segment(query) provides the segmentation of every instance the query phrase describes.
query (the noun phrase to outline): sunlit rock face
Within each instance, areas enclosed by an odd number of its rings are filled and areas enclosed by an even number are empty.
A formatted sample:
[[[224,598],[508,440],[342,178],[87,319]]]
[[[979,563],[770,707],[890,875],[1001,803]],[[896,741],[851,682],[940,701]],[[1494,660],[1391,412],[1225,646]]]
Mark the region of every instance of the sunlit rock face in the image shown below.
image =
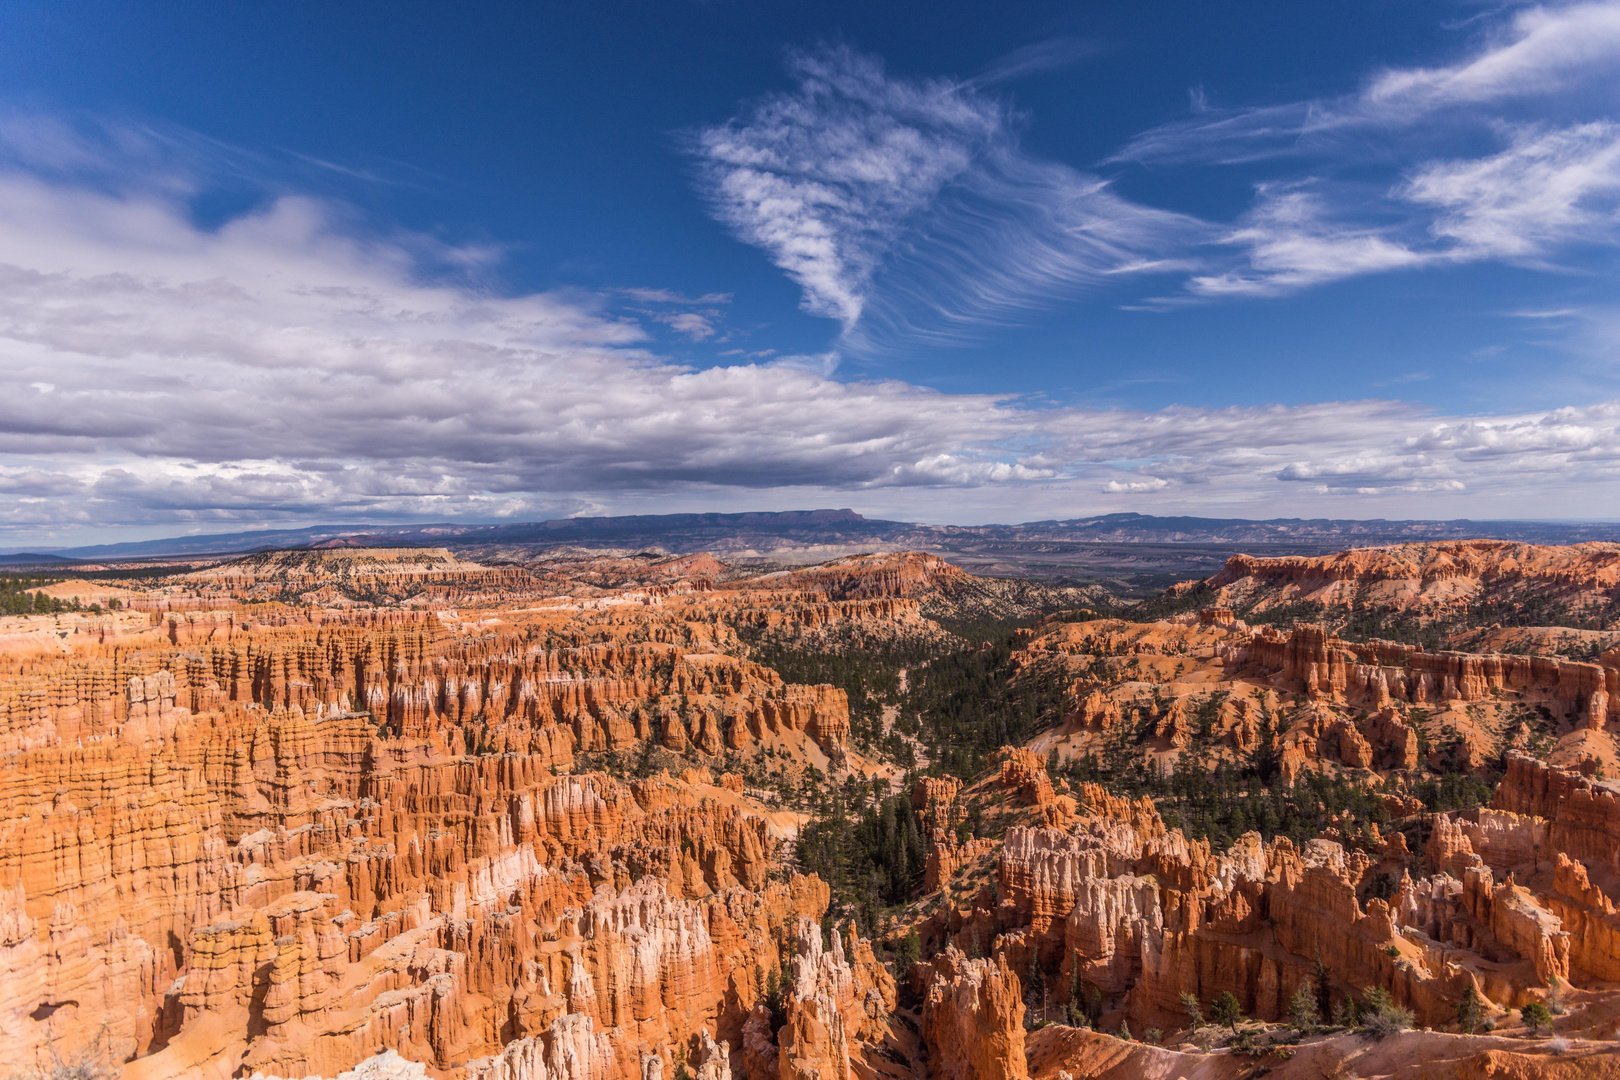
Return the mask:
[[[42,655],[29,638],[0,680],[0,1049],[10,1061],[41,1063],[93,1049],[132,1076],[416,1076],[420,1066],[478,1077],[674,1075],[678,1065],[710,1080],[728,1077],[767,974],[786,970],[798,1057],[843,1064],[894,1005],[894,984],[865,941],[838,936],[829,950],[800,925],[826,912],[827,886],[784,867],[780,847],[800,818],[765,806],[736,776],[698,767],[637,777],[573,770],[582,757],[634,759],[649,747],[711,760],[766,746],[786,760],[830,764],[848,758],[849,709],[842,690],[790,684],[747,657],[734,625],[814,630],[836,621],[882,628],[928,628],[908,591],[952,569],[926,559],[867,560],[773,580],[766,587],[717,589],[700,559],[611,591],[526,570],[492,569],[436,551],[359,552],[255,558],[165,584]],[[349,593],[416,597],[395,606],[245,604],[270,588],[340,600]]]
[[[27,1066],[98,1055],[130,1077],[547,1080],[821,1080],[866,1078],[1225,1074],[1235,1056],[1179,1053],[1068,1026],[1077,1008],[1102,1031],[1179,1032],[1184,998],[1234,994],[1247,1016],[1275,1023],[1324,968],[1330,1007],[1382,987],[1423,1026],[1448,1026],[1470,987],[1495,1021],[1562,988],[1560,1033],[1608,1037],[1620,960],[1620,797],[1602,775],[1617,661],[1455,652],[1342,640],[1320,625],[1251,628],[1229,607],[1152,623],[1053,620],[1019,632],[1007,676],[1050,687],[1054,711],[1029,744],[989,752],[978,777],[914,776],[907,790],[919,858],[909,896],[856,931],[822,879],[797,872],[792,841],[809,815],[759,785],[759,762],[785,763],[816,782],[901,792],[902,770],[863,753],[844,690],[790,683],[755,659],[759,641],[943,640],[927,614],[953,595],[996,595],[929,555],[876,556],[742,578],[714,559],[584,559],[572,568],[489,566],[426,549],[385,557],[263,559],[157,584],[115,615],[63,617],[62,629],[22,626],[0,658],[0,1055]],[[1235,763],[1269,750],[1280,786],[1322,775],[1357,778],[1387,810],[1388,828],[1355,831],[1335,817],[1315,839],[1190,840],[1166,810],[1051,768],[1129,737],[1128,752],[1169,765],[1196,748]],[[1455,761],[1500,761],[1505,771],[1487,807],[1429,814],[1407,781],[1434,755],[1435,725],[1452,725]],[[1523,1076],[1558,1075],[1510,1047],[1471,1045],[1426,1050],[1467,1076],[1484,1053]],[[1568,731],[1540,758],[1516,750],[1511,709],[1542,708]],[[1330,1074],[1359,1050],[1328,1038],[1298,1059]],[[913,929],[922,956],[891,971]],[[266,590],[291,591],[302,604],[263,603]]]

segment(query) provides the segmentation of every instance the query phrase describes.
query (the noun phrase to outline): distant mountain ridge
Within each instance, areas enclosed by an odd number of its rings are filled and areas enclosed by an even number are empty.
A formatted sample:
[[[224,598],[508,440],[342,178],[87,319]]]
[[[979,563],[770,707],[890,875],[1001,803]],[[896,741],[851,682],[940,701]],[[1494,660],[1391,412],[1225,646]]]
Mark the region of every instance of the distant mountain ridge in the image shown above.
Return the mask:
[[[1005,554],[1003,546],[1053,551],[1070,544],[1264,545],[1322,552],[1344,548],[1416,541],[1483,538],[1564,545],[1591,540],[1620,540],[1620,522],[1569,523],[1528,521],[1299,519],[1289,518],[1258,520],[1116,513],[1069,519],[969,526],[941,526],[868,518],[848,508],[788,511],[579,517],[503,524],[417,523],[401,525],[337,524],[290,530],[260,530],[157,539],[0,555],[6,563],[21,564],[23,554],[44,563],[63,560],[230,554],[260,550],[322,546],[562,547],[567,546],[656,547],[680,554],[704,550],[774,552],[806,547],[870,546]]]
[[[1313,519],[1285,518],[1258,520],[1175,516],[1161,517],[1131,513],[1116,513],[1086,518],[1036,521],[1019,524],[966,527],[969,532],[1004,532],[1022,539],[1083,540],[1099,542],[1240,543],[1351,543],[1357,546],[1415,541],[1483,538],[1559,544],[1620,539],[1620,522],[1573,523],[1507,520],[1488,521],[1454,520]]]
[[[370,524],[335,524],[292,530],[256,530],[50,549],[49,556],[83,559],[130,558],[171,555],[209,555],[318,546],[351,546],[350,541],[368,546],[527,545],[565,546],[585,542],[617,542],[623,547],[691,533],[720,537],[742,532],[781,533],[804,529],[837,532],[849,529],[863,536],[879,537],[891,531],[918,528],[906,523],[869,520],[852,510],[819,509],[800,511],[725,513],[698,513],[570,518],[503,524],[417,523],[393,526]],[[31,554],[46,554],[36,547]]]

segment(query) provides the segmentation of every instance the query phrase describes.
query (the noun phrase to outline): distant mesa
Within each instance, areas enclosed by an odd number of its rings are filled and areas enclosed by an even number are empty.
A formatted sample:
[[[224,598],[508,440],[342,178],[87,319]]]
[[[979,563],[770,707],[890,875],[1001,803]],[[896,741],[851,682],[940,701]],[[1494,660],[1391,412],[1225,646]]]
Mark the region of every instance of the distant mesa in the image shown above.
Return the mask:
[[[314,550],[350,548],[365,548],[384,547],[388,546],[387,537],[369,536],[351,536],[336,538],[312,544],[310,548]]]
[[[1289,519],[1249,520],[1121,513],[1010,524],[940,526],[870,518],[848,509],[579,517],[497,524],[427,523],[398,525],[336,524],[293,530],[263,530],[96,545],[25,554],[35,564],[57,559],[124,559],[163,556],[210,555],[292,548],[417,546],[556,548],[569,545],[629,549],[659,548],[673,553],[820,552],[820,558],[853,551],[923,549],[987,560],[1011,560],[1020,572],[1037,571],[1044,558],[1073,552],[1063,545],[1211,546],[1254,553],[1326,554],[1350,547],[1487,538],[1529,543],[1556,544],[1620,540],[1620,523],[1556,523],[1528,521]]]
[[[80,561],[69,557],[57,554],[20,552],[14,554],[0,555],[0,565],[9,566],[26,566],[47,565],[57,563],[72,563]]]

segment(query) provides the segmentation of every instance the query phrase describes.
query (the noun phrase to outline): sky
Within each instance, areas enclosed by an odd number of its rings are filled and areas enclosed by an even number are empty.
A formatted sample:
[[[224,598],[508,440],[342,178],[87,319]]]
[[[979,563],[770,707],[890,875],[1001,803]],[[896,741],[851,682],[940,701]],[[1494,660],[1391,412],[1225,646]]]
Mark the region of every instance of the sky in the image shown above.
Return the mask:
[[[0,547],[20,548],[335,522],[517,521],[574,515],[851,507],[869,515],[941,523],[1019,522],[1117,511],[1236,516],[1620,519],[1620,1],[1539,5],[1373,0],[1362,3],[752,3],[676,0],[642,4],[124,3],[14,0],[0,8]]]

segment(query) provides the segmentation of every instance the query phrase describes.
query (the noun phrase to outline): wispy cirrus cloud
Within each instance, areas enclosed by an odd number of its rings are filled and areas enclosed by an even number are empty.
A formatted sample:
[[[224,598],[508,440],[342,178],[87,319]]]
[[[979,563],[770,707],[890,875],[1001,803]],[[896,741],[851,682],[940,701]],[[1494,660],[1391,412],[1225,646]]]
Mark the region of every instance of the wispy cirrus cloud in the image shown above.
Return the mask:
[[[1432,260],[1435,256],[1406,246],[1395,229],[1364,223],[1341,213],[1308,185],[1262,185],[1255,206],[1236,227],[1225,234],[1220,242],[1246,250],[1244,261],[1217,273],[1193,276],[1186,286],[1191,293],[1206,297],[1238,295],[1274,296],[1350,276],[1394,270],[1414,268]]]
[[[1104,179],[1028,155],[1019,145],[1019,117],[973,81],[892,78],[877,59],[841,47],[792,56],[793,89],[754,101],[730,122],[698,130],[690,139],[704,193],[717,216],[742,239],[761,248],[802,288],[804,310],[840,321],[849,348],[880,350],[895,339],[949,341],[1078,288],[1115,276],[1173,269],[1207,228],[1192,218],[1136,204],[1116,194]],[[1044,52],[1009,60],[1002,77],[1055,59]]]
[[[694,132],[689,142],[711,208],[740,238],[763,249],[802,289],[804,310],[839,321],[841,348],[860,355],[968,341],[1055,302],[1137,281],[1160,293],[1126,300],[1126,306],[1152,309],[1240,296],[1275,297],[1353,277],[1493,260],[1547,268],[1572,252],[1617,242],[1613,223],[1620,208],[1620,151],[1611,72],[1620,58],[1620,1],[1518,9],[1516,13],[1478,20],[1473,45],[1453,63],[1372,72],[1354,94],[1247,108],[1211,109],[1198,94],[1193,117],[1145,131],[1102,164],[1207,167],[1238,163],[1269,169],[1249,208],[1224,225],[1134,202],[1103,177],[1032,156],[1020,145],[1021,116],[988,88],[1007,78],[1070,61],[1092,43],[1053,41],[1010,55],[973,80],[909,79],[889,75],[878,60],[844,48],[793,56],[794,87],[747,104],[731,121]],[[1447,146],[1468,147],[1474,154],[1438,155]]]
[[[1398,194],[1408,201],[1440,210],[1430,230],[1436,237],[1454,244],[1450,254],[1457,258],[1540,258],[1561,245],[1573,243],[1613,243],[1620,222],[1620,124],[1602,120],[1550,131],[1526,127],[1510,131],[1507,149],[1483,158],[1429,162],[1416,171]]]
[[[1415,124],[1493,119],[1492,105],[1587,93],[1611,108],[1612,71],[1620,61],[1620,3],[1603,2],[1522,7],[1503,22],[1485,21],[1472,51],[1452,64],[1383,70],[1371,74],[1357,91],[1345,95],[1249,107],[1218,109],[1202,106],[1189,118],[1153,127],[1132,139],[1108,160],[1165,164],[1202,162],[1231,164],[1281,156],[1331,155],[1349,149],[1361,155],[1410,153],[1410,146],[1401,141]],[[1368,131],[1380,133],[1369,142]]]
[[[1507,147],[1484,157],[1423,161],[1382,192],[1368,192],[1365,186],[1310,179],[1259,185],[1254,206],[1219,241],[1242,251],[1240,259],[1216,272],[1189,277],[1187,291],[1206,298],[1233,295],[1274,296],[1341,279],[1375,273],[1491,260],[1541,266],[1572,250],[1614,245],[1620,236],[1620,124],[1596,121],[1553,129],[1524,125],[1502,127]]]
[[[965,86],[987,87],[1062,68],[1104,51],[1101,43],[1090,39],[1060,36],[1019,48],[991,62],[981,73],[964,83]]]
[[[1620,3],[1607,2],[1524,8],[1502,21],[1481,20],[1484,30],[1470,53],[1452,64],[1377,71],[1356,92],[1339,97],[1229,110],[1199,109],[1193,117],[1152,129],[1133,139],[1110,161],[1188,166],[1265,164],[1280,174],[1258,184],[1254,204],[1218,240],[1237,256],[1188,276],[1186,292],[1205,299],[1236,295],[1273,296],[1353,276],[1493,260],[1546,268],[1577,252],[1616,244],[1620,205],[1620,136],[1612,75],[1620,59]],[[1500,148],[1483,154],[1436,156],[1436,147],[1493,141]],[[1367,177],[1381,168],[1389,179],[1381,184]]]
[[[1607,2],[1531,6],[1518,9],[1505,24],[1490,27],[1482,47],[1456,64],[1382,71],[1369,81],[1361,97],[1365,109],[1396,119],[1404,119],[1445,107],[1493,102],[1516,97],[1545,96],[1567,91],[1590,77],[1612,75],[1615,63],[1620,62],[1620,6]]]

